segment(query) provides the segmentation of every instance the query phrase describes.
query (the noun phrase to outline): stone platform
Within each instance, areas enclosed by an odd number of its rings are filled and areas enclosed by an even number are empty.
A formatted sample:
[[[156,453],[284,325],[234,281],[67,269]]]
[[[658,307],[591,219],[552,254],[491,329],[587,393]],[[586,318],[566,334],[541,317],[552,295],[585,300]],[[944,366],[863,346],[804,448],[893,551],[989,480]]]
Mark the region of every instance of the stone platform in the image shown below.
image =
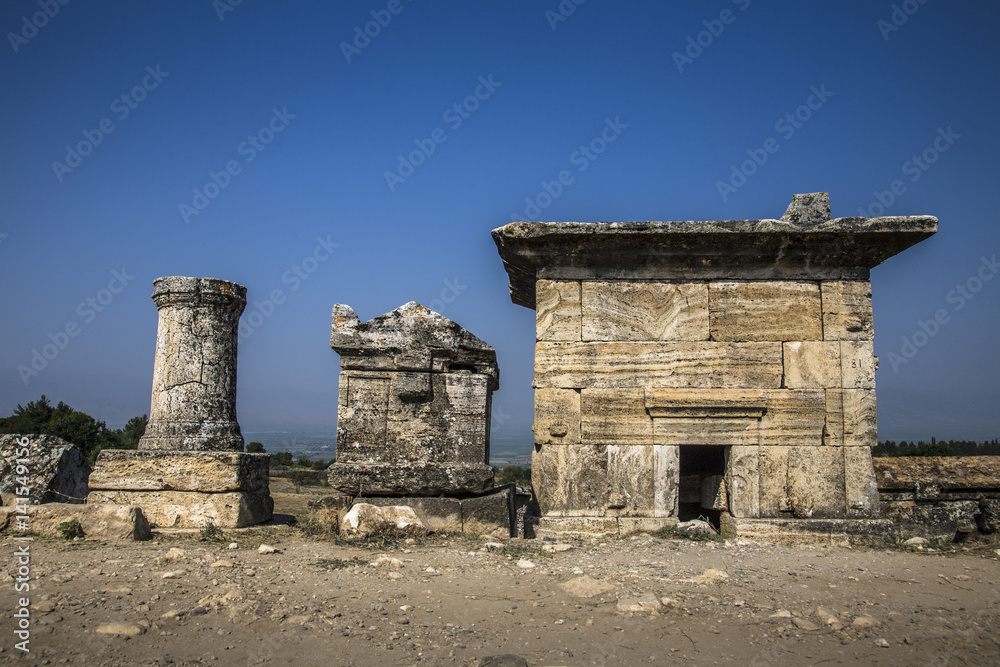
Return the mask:
[[[210,522],[221,528],[238,528],[270,521],[274,504],[269,493],[268,475],[270,460],[269,455],[226,452],[104,450],[99,455],[89,481],[90,491],[87,503],[105,502],[140,506],[151,524],[163,528],[199,528]]]

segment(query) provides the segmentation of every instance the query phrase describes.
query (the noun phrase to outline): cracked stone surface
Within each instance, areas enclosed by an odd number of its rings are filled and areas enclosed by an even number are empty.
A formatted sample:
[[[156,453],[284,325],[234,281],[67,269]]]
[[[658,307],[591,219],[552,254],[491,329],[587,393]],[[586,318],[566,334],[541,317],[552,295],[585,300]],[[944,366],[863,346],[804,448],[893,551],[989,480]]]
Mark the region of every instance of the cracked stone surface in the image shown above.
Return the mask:
[[[236,416],[237,333],[239,320],[246,303],[246,288],[232,282],[211,278],[175,277],[157,278],[152,297],[159,311],[159,316],[149,425],[138,446],[139,450],[242,451],[244,444]]]

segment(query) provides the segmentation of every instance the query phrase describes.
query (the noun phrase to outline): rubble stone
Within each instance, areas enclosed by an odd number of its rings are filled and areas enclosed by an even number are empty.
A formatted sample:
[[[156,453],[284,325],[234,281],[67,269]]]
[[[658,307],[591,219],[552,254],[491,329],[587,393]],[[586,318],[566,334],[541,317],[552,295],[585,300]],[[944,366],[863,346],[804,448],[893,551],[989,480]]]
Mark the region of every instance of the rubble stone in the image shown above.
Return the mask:
[[[9,435],[0,435],[0,497],[4,506],[14,505],[18,489],[25,487],[29,504],[52,503],[81,503],[85,501],[91,468],[80,449],[75,445],[55,436],[39,435]]]
[[[79,522],[85,538],[108,540],[149,540],[152,536],[149,523],[141,508],[134,505],[120,504],[92,504],[47,503],[30,509],[28,515],[28,529],[46,537],[62,537],[59,525],[74,519]],[[1,507],[0,512],[0,534],[17,534],[16,509],[12,507]]]

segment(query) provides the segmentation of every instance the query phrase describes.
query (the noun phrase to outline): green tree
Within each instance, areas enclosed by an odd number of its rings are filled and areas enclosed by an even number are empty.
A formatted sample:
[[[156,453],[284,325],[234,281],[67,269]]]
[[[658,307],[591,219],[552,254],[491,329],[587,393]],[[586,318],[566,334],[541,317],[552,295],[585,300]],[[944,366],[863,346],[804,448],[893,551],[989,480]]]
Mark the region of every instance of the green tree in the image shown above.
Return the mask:
[[[277,465],[289,467],[293,464],[293,458],[290,452],[271,453],[271,462]]]
[[[246,445],[246,453],[266,453],[264,446],[261,442],[257,441],[252,441]]]
[[[531,468],[522,468],[516,465],[508,465],[503,468],[500,480],[501,484],[515,484],[521,486],[531,486]]]
[[[120,431],[121,435],[119,449],[136,449],[139,442],[145,431],[148,424],[148,416],[145,414],[131,418]]]

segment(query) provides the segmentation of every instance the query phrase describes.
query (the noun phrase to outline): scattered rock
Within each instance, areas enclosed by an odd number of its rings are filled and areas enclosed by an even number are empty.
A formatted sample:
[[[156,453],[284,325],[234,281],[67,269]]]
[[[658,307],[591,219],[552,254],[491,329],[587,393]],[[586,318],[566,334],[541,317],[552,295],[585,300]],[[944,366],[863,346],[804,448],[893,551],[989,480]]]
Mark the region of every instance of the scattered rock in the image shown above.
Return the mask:
[[[563,590],[570,594],[578,597],[589,598],[609,592],[616,588],[613,584],[593,578],[588,575],[583,575],[561,583],[560,586]]]
[[[926,538],[918,536],[907,539],[903,543],[904,546],[909,546],[913,547],[926,545],[930,542]]]
[[[790,611],[785,609],[779,609],[774,613],[770,615],[770,618],[779,619],[789,619],[793,617]]]
[[[281,552],[272,546],[265,544],[261,544],[257,550],[259,554],[270,554],[279,553]]]
[[[857,629],[867,629],[876,628],[881,626],[881,622],[869,616],[861,615],[854,618],[851,624],[851,627]]]
[[[232,561],[220,559],[210,564],[210,568],[233,568],[234,564]]]
[[[546,552],[552,553],[563,552],[570,550],[574,548],[572,545],[563,543],[558,543],[554,544],[544,544],[541,549]]]
[[[500,655],[489,656],[479,659],[479,667],[528,667],[527,659],[515,654],[502,654]]]
[[[698,534],[710,534],[714,535],[718,533],[711,524],[702,520],[695,519],[684,522],[678,523],[675,530],[689,533]]]
[[[166,571],[161,576],[162,579],[175,579],[179,577],[181,573],[174,571]]]
[[[882,638],[877,638],[874,642],[875,646],[882,648],[888,648],[890,645],[886,639]]]
[[[815,631],[819,629],[819,626],[804,618],[793,618],[792,622],[795,626],[804,631]]]
[[[135,623],[125,622],[113,622],[100,625],[95,631],[100,634],[124,636],[136,636],[145,633],[145,628]]]
[[[635,598],[622,599],[618,603],[617,607],[619,611],[626,612],[647,612],[645,613],[657,612],[663,607],[659,599],[651,593],[647,593]]]
[[[359,534],[366,535],[390,527],[394,527],[399,530],[405,530],[424,535],[432,532],[430,527],[419,517],[411,507],[403,506],[389,506],[381,507],[366,503],[356,503],[344,517],[341,523],[341,530],[346,534]]]
[[[395,569],[403,568],[403,563],[401,560],[384,555],[382,555],[375,560],[371,565],[376,567],[381,566],[389,567]]]
[[[235,550],[239,548],[239,547],[238,543],[234,542],[230,542],[232,543],[229,543],[228,548],[230,550]]]
[[[186,551],[177,547],[173,547],[168,550],[164,556],[164,558],[171,560],[177,560],[186,557]]]
[[[728,579],[729,575],[724,571],[716,569],[706,569],[702,574],[687,581],[691,583],[706,584],[718,584]]]
[[[536,567],[535,563],[529,560],[525,559],[521,559],[517,561],[517,567],[524,569],[531,569]]]

